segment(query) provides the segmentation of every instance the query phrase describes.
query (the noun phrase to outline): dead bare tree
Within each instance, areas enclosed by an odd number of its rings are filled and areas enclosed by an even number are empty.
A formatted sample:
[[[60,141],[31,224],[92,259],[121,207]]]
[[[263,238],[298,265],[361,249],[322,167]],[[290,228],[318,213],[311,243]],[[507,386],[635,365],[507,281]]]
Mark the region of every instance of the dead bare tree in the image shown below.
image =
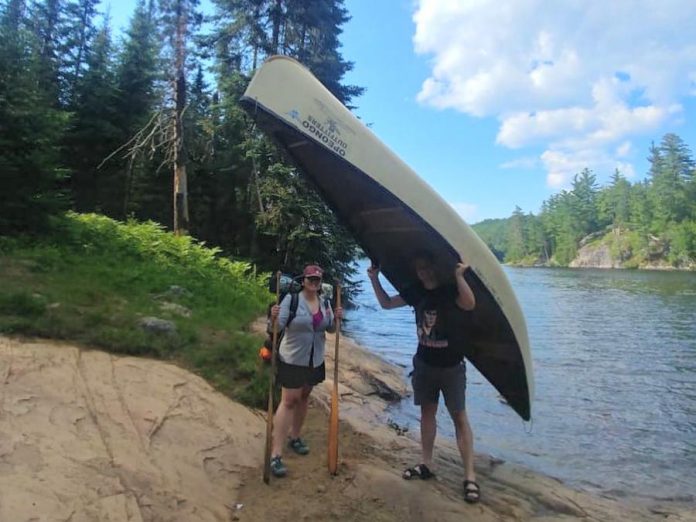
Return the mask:
[[[184,144],[184,137],[183,116],[186,105],[186,77],[185,73],[186,53],[186,38],[188,22],[188,11],[183,4],[186,0],[176,0],[176,7],[175,69],[174,101],[175,105],[174,120],[174,147],[173,164],[174,174],[173,229],[176,234],[185,234],[189,231],[188,187],[186,165],[186,154]]]
[[[186,77],[187,55],[187,41],[191,25],[200,24],[200,17],[195,10],[199,0],[160,0],[160,7],[166,27],[174,29],[169,45],[172,59],[171,96],[161,109],[157,111],[146,125],[133,135],[131,139],[108,156],[99,167],[121,152],[128,161],[124,202],[124,215],[129,205],[135,160],[141,155],[147,155],[152,159],[158,150],[163,154],[164,158],[157,170],[170,165],[173,170],[173,230],[175,234],[187,234],[190,226],[188,198],[187,159],[184,128],[184,120],[187,103],[187,84]]]

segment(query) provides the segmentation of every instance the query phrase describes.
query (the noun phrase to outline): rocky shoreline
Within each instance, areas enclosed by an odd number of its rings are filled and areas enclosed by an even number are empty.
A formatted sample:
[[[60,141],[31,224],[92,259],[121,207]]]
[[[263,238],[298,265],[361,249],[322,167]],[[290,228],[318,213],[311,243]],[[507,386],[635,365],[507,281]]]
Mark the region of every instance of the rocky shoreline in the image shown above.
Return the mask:
[[[417,433],[400,434],[384,419],[388,401],[408,395],[401,371],[343,336],[340,345],[340,463],[338,476],[329,476],[326,467],[327,408],[332,384],[330,378],[314,392],[305,430],[312,452],[306,457],[287,455],[289,476],[265,486],[261,479],[265,415],[238,404],[219,393],[199,377],[169,363],[133,357],[121,357],[46,340],[22,340],[0,337],[0,383],[2,387],[2,409],[0,413],[0,520],[4,522],[53,521],[87,522],[102,521],[174,521],[289,520],[407,521],[516,520],[696,520],[696,506],[672,502],[645,506],[623,499],[615,499],[571,489],[559,481],[483,455],[477,455],[476,465],[483,493],[482,503],[472,506],[463,502],[461,491],[462,474],[455,445],[438,441],[436,458],[437,478],[431,481],[404,481],[400,476],[402,468],[418,459]],[[327,376],[332,376],[333,337],[328,339]]]
[[[696,520],[696,506],[691,503],[668,502],[662,503],[639,502],[635,499],[613,498],[604,494],[585,492],[568,487],[561,480],[542,475],[488,455],[476,454],[476,470],[486,497],[473,520],[497,519],[514,520],[633,520]],[[390,377],[380,382],[392,384],[394,392],[406,398],[409,390],[403,381],[401,368],[389,364],[351,340],[341,338],[339,380],[348,397],[355,397],[362,405],[357,410],[343,405],[352,399],[342,399],[341,418],[360,432],[368,433],[384,446],[402,452],[397,461],[401,466],[416,462],[419,454],[418,433],[397,434],[386,418],[384,402],[376,398],[377,393],[356,394],[354,389],[364,387],[365,383],[351,376],[376,375]],[[454,441],[445,442],[441,437],[436,444],[436,460],[438,471],[438,486],[456,499],[463,477],[458,451]],[[451,506],[427,520],[455,520],[456,516],[449,519]],[[317,395],[327,409],[330,398],[327,388]],[[333,366],[333,350],[327,349],[327,375]],[[460,511],[466,521],[471,512],[471,506]],[[402,468],[398,466],[392,473],[399,475]],[[332,346],[332,335],[326,345]],[[419,520],[414,517],[405,520]],[[408,483],[399,478],[400,483]]]

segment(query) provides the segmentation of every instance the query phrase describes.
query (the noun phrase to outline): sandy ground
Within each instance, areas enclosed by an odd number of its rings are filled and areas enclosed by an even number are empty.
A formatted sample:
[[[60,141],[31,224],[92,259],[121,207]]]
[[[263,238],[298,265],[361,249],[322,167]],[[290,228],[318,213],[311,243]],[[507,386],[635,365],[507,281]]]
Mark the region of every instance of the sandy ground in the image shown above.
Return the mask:
[[[480,504],[471,506],[462,501],[461,488],[462,475],[455,447],[438,442],[436,481],[405,481],[399,477],[402,468],[418,461],[418,442],[386,426],[383,397],[404,395],[407,391],[399,371],[342,337],[340,370],[341,418],[339,474],[331,478],[326,467],[327,404],[330,399],[332,360],[328,361],[327,381],[316,389],[304,432],[312,450],[308,456],[286,455],[289,474],[266,485],[261,481],[265,425],[264,414],[247,409],[216,392],[202,379],[171,364],[139,358],[120,357],[54,342],[0,338],[0,522],[186,521],[343,520],[351,521],[548,520],[696,520],[696,506],[672,504],[641,506],[572,490],[556,480],[481,455],[476,458],[483,498]]]

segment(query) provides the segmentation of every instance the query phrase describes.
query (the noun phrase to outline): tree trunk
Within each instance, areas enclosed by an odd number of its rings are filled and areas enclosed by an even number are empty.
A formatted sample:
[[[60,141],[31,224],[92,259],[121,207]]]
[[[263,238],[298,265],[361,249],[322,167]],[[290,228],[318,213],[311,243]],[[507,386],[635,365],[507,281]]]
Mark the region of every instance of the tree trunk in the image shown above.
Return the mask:
[[[177,2],[176,66],[175,101],[174,181],[174,187],[173,230],[176,235],[187,234],[189,229],[188,195],[187,184],[186,161],[183,127],[183,115],[186,103],[185,52],[185,37],[187,26],[186,14],[182,6],[183,0]]]
[[[272,45],[271,54],[279,54],[280,36],[282,13],[282,0],[275,0],[275,6],[273,10],[272,31]]]

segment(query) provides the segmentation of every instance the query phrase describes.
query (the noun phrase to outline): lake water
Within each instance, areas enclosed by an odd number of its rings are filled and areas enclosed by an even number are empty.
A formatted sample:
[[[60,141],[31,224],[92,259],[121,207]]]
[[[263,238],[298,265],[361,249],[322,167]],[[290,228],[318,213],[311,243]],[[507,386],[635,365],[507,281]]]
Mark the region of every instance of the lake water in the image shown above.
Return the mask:
[[[512,410],[499,401],[497,392],[472,366],[468,365],[467,407],[475,436],[475,449],[559,478],[572,485],[617,496],[693,499],[696,488],[696,277],[695,273],[572,269],[504,268],[527,318],[536,384],[531,423],[524,423]],[[344,326],[347,335],[409,372],[416,343],[412,309],[381,310],[365,274],[369,261],[361,261],[358,268],[363,291],[357,298],[357,308],[348,312]],[[389,409],[391,418],[418,434],[418,413],[409,397]],[[452,425],[443,407],[439,409],[438,436],[453,436]],[[384,288],[393,291],[382,277]]]

